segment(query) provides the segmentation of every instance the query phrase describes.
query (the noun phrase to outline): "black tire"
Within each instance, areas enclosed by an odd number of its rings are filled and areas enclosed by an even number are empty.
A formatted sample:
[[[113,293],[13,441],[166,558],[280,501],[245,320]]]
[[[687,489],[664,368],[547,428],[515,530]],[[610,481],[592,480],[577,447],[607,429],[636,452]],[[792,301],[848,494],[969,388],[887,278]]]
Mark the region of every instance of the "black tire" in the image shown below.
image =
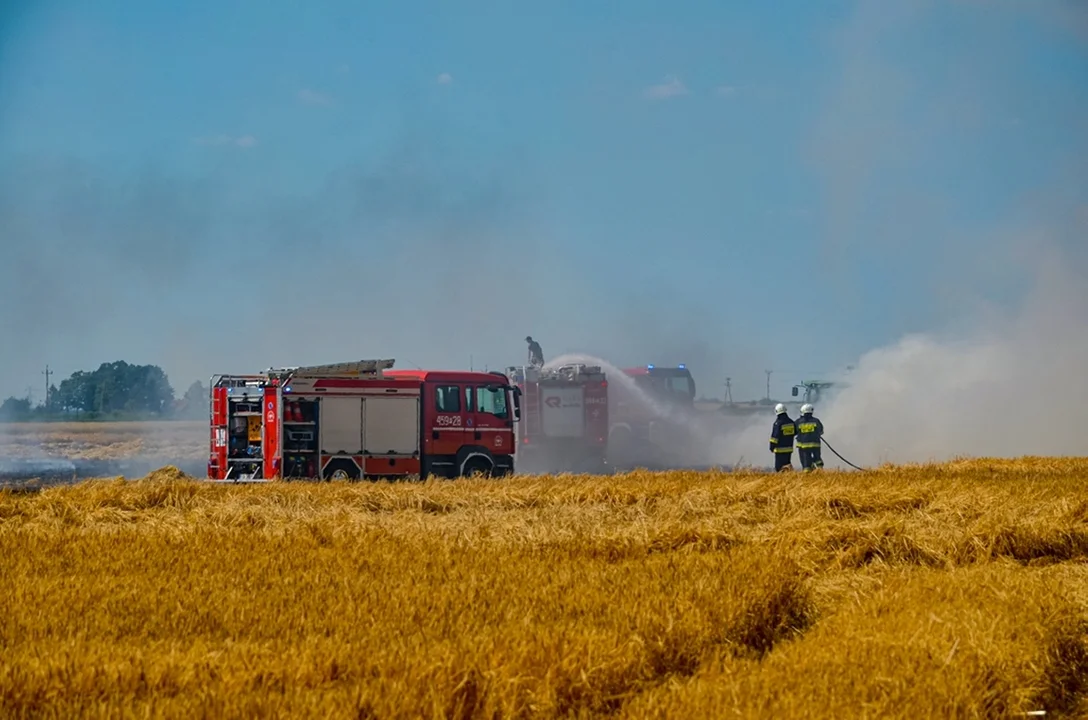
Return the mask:
[[[461,475],[464,477],[472,477],[478,474],[488,478],[492,477],[495,469],[494,464],[491,460],[483,456],[474,456],[466,459],[462,464],[461,469]]]
[[[339,480],[346,480],[355,481],[360,478],[360,471],[358,466],[351,460],[342,458],[331,460],[322,473],[324,481]]]

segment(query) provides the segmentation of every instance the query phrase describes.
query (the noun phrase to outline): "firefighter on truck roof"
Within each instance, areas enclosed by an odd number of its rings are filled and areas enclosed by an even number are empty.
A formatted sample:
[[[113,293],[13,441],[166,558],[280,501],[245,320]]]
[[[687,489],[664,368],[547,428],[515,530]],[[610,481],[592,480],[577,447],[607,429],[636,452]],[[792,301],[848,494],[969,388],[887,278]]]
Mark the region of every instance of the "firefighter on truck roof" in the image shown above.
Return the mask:
[[[544,364],[544,359],[541,346],[538,342],[534,341],[531,336],[526,336],[526,342],[528,343],[529,365],[536,368],[541,368]]]
[[[813,416],[814,409],[812,405],[807,403],[801,407],[801,414],[796,422],[797,432],[797,445],[800,463],[803,470],[808,471],[823,467],[823,462],[821,456],[821,440],[824,430],[822,423],[819,419]]]
[[[776,416],[772,429],[769,444],[770,451],[774,454],[775,462],[775,472],[792,469],[792,455],[796,430],[796,425],[790,417],[784,404],[778,403],[775,408]]]

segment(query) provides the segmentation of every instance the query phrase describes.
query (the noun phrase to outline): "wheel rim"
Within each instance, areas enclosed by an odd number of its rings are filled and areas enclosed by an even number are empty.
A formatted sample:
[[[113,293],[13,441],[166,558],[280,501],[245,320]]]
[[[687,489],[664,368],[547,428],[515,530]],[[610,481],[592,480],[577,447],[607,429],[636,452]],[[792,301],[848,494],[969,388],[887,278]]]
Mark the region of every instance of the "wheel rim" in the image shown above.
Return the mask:
[[[340,480],[349,479],[348,473],[344,470],[339,468],[333,472],[330,478]]]
[[[490,475],[492,471],[492,468],[482,461],[476,460],[466,464],[463,473],[465,477],[472,477],[477,474],[486,477]]]

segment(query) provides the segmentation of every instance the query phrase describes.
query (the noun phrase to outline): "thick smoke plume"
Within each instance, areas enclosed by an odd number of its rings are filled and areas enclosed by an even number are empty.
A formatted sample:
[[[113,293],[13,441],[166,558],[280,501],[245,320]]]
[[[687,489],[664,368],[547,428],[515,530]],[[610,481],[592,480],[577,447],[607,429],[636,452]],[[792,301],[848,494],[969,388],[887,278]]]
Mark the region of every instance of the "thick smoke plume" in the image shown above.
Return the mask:
[[[1018,313],[981,320],[976,332],[955,340],[923,335],[910,336],[891,347],[875,350],[862,357],[845,390],[830,402],[822,414],[837,449],[856,463],[940,460],[956,456],[1081,455],[1088,449],[1084,428],[1088,409],[1088,297],[1082,266],[1063,264],[1056,258],[1044,262],[1032,292]]]
[[[1088,286],[1083,280],[1088,269],[1084,251],[1047,252],[1041,241],[1035,249],[1041,255],[1031,288],[1018,308],[1005,312],[995,308],[971,313],[973,328],[964,332],[959,321],[953,333],[912,335],[861,356],[853,371],[831,379],[845,384],[815,409],[825,424],[827,441],[851,463],[869,467],[885,463],[940,461],[963,456],[1083,455],[1088,449],[1084,428],[1088,410]],[[742,457],[759,466],[770,456],[766,447],[773,415],[770,410],[743,430],[715,438],[718,462],[735,462]],[[846,467],[827,447],[823,453],[827,467]]]

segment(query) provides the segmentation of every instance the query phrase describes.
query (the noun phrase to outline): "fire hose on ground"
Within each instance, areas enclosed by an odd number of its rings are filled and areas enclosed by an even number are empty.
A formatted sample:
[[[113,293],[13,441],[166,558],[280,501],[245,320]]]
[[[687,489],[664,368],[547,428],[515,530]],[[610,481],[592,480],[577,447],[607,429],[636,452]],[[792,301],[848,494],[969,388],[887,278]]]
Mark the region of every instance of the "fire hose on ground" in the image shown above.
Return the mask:
[[[825,438],[821,438],[822,443],[827,446],[830,451],[835,455],[843,462],[852,467],[858,470],[865,471],[866,469],[858,466],[854,464],[842,456]]]

